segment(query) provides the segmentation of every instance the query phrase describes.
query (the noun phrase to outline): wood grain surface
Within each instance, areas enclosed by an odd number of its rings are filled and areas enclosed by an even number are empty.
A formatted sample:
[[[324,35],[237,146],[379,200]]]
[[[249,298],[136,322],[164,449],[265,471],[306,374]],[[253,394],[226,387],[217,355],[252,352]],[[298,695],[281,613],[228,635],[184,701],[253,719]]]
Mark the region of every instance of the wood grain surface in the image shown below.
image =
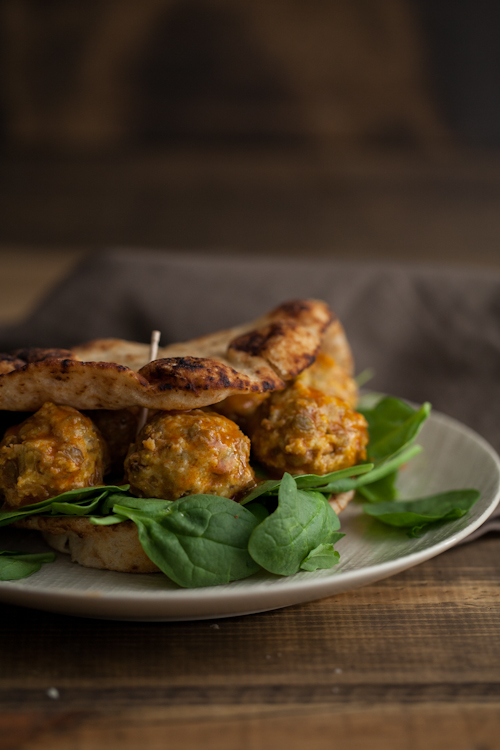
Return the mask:
[[[491,750],[500,746],[500,537],[492,534],[476,542],[455,549],[402,574],[352,592],[269,613],[222,620],[179,623],[130,623],[79,619],[7,606],[0,606],[1,653],[0,658],[0,750],[56,750],[70,748],[82,750],[153,748],[258,749],[279,746],[290,748],[384,748]]]

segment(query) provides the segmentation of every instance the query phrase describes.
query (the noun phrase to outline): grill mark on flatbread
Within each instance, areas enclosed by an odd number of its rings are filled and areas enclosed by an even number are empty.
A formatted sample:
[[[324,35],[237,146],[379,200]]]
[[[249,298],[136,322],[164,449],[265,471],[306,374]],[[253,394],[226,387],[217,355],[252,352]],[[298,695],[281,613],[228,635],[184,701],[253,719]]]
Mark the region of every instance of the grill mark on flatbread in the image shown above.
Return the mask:
[[[26,363],[30,363],[50,359],[74,359],[73,354],[71,350],[54,348],[39,348],[34,347],[30,348],[25,348],[14,350],[11,354]]]
[[[279,306],[269,314],[251,323],[192,340],[160,348],[157,360],[148,364],[148,345],[116,339],[97,340],[75,347],[70,351],[55,349],[23,349],[0,356],[0,410],[35,411],[47,401],[70,405],[78,409],[117,409],[134,406],[168,410],[198,408],[217,403],[229,396],[244,393],[261,393],[284,388],[286,383],[314,362],[325,335],[337,322],[333,314],[324,302],[313,300],[295,300]],[[345,357],[350,358],[350,351],[339,323],[335,329],[334,346],[346,349]]]
[[[8,353],[0,353],[0,375],[24,368],[26,364],[51,359],[61,359],[65,358],[74,359],[73,354],[70,350],[50,348],[39,348],[34,347],[18,349]]]
[[[242,332],[233,336],[228,347],[227,355],[233,362],[247,362],[249,357],[258,357],[264,360],[283,381],[290,380],[313,363],[320,348],[324,333],[334,318],[333,313],[325,303],[313,300],[294,300],[283,304]]]

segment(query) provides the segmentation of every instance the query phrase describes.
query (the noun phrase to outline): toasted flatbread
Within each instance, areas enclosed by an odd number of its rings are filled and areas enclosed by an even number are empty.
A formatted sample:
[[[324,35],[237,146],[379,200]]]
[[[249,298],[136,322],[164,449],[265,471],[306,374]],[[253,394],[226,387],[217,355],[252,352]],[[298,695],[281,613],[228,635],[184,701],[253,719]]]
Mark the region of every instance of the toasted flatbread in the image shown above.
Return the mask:
[[[148,364],[149,345],[115,339],[98,340],[66,350],[19,350],[0,357],[0,409],[15,411],[36,411],[47,401],[70,405],[78,409],[117,409],[134,406],[165,410],[197,408],[217,403],[229,396],[244,393],[262,393],[284,388],[286,383],[312,364],[321,346],[348,370],[352,370],[352,357],[341,326],[324,302],[313,300],[297,300],[283,304],[264,317],[250,323],[190,341],[159,348],[158,359]]]
[[[15,527],[41,531],[46,542],[57,551],[70,554],[72,560],[86,567],[113,570],[121,572],[138,573],[160,572],[158,567],[148,558],[139,541],[137,527],[132,521],[126,521],[120,524],[107,526],[93,525],[87,518],[31,516],[15,523]]]

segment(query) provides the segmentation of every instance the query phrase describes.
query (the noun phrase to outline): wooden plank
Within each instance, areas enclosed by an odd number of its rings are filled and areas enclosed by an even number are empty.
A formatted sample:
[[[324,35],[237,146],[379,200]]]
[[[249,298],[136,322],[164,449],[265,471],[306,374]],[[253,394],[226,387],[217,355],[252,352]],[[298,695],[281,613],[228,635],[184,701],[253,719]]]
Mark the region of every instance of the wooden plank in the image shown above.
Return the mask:
[[[408,747],[414,750],[472,750],[499,748],[498,738],[500,725],[498,706],[468,705],[458,707],[450,704],[437,706],[427,703],[419,706],[355,706],[348,710],[337,711],[328,706],[319,706],[311,710],[299,705],[280,712],[258,711],[188,711],[174,717],[168,709],[138,709],[124,713],[80,713],[53,715],[37,713],[9,716],[0,723],[0,750],[66,750],[70,747],[79,750],[105,750],[116,747],[126,750],[137,750],[140,746],[151,750],[198,750],[202,747],[206,750],[266,750],[270,747],[285,747],[289,750],[302,750],[306,747],[322,750],[341,747],[345,750],[385,750],[389,747]]]

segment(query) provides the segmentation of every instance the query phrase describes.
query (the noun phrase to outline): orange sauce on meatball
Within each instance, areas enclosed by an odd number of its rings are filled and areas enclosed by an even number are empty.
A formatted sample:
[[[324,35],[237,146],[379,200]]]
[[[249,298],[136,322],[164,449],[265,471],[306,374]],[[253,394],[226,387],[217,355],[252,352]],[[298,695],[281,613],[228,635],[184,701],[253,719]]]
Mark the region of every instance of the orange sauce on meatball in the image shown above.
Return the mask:
[[[326,395],[318,390],[306,386],[299,381],[278,392],[273,393],[261,408],[257,427],[252,432],[252,446],[257,459],[273,473],[280,476],[284,471],[294,474],[312,473],[320,475],[352,466],[365,458],[368,439],[367,425],[363,416],[353,410],[348,403],[335,396]]]
[[[134,494],[144,497],[155,497],[171,500],[193,494],[212,494],[231,498],[244,489],[253,485],[255,480],[253,471],[249,464],[250,442],[234,422],[221,415],[200,410],[193,410],[184,412],[158,412],[144,427],[130,451],[125,463],[126,478]]]
[[[47,402],[34,414],[19,425],[9,428],[0,444],[0,489],[8,505],[18,507],[38,502],[63,493],[69,490],[102,484],[106,458],[106,447],[101,435],[90,419],[72,407],[60,406]]]

